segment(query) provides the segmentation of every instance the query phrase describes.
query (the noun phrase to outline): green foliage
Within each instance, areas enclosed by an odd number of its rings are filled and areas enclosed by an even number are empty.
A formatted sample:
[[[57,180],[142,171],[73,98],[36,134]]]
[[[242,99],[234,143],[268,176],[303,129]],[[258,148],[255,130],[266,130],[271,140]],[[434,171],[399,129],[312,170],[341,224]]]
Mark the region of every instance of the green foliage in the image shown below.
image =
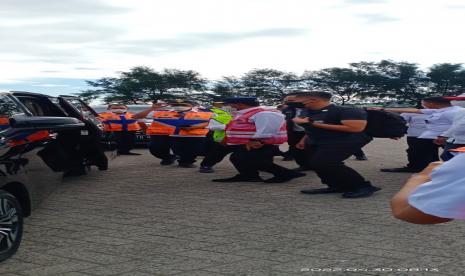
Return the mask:
[[[104,78],[87,82],[93,89],[83,91],[79,94],[84,100],[89,101],[100,98],[106,102],[145,103],[158,99],[167,100],[177,98],[189,98],[203,103],[220,100],[226,97],[237,96],[254,96],[259,98],[263,104],[272,105],[278,104],[287,93],[298,89],[327,91],[333,93],[337,101],[342,104],[370,103],[385,104],[392,103],[406,105],[417,105],[422,98],[434,95],[453,95],[462,93],[465,89],[465,69],[461,64],[443,63],[434,65],[426,71],[420,69],[418,65],[413,63],[383,60],[379,62],[364,62],[352,63],[346,68],[336,67],[323,69],[315,71],[307,71],[301,76],[291,73],[268,68],[252,70],[239,77],[229,76],[217,81],[208,81],[202,78],[198,72],[173,69],[165,69],[161,71],[156,71],[148,67],[135,67],[127,72],[121,72],[118,77],[110,78]]]
[[[95,89],[83,91],[78,95],[86,99],[90,100],[101,97],[106,103],[113,102],[119,102],[131,104],[146,103],[159,99],[165,100],[175,98],[188,98],[193,91],[202,91],[207,81],[201,77],[199,73],[190,70],[186,71],[174,69],[166,69],[160,72],[154,70],[148,67],[141,66],[132,68],[129,72],[121,72],[118,78],[102,78],[95,81],[87,81],[88,85]]]

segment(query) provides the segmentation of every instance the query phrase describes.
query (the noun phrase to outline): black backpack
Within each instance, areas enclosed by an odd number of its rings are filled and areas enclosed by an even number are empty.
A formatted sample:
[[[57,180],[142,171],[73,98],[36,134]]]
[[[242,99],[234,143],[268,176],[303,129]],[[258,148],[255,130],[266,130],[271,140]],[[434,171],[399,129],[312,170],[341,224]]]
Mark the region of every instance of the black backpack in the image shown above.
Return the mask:
[[[367,113],[367,126],[365,132],[369,135],[376,138],[386,138],[403,137],[406,133],[408,128],[407,123],[402,116],[395,113],[378,110],[365,110]]]

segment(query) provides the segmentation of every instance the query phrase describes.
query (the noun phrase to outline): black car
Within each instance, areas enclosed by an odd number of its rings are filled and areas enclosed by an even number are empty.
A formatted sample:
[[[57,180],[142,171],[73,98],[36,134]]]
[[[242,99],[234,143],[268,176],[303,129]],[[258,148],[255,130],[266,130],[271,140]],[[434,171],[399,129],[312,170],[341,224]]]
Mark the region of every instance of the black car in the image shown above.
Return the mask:
[[[79,131],[84,127],[84,123],[75,118],[67,117],[59,117],[35,116],[16,98],[10,93],[0,93],[0,262],[10,257],[17,251],[22,238],[23,218],[29,216],[31,212],[40,202],[53,191],[54,187],[60,183],[63,177],[63,172],[67,170],[69,157],[63,147],[63,135],[67,136],[70,131]]]
[[[70,131],[66,134],[66,139],[63,139],[64,146],[68,153],[72,157],[70,161],[72,164],[71,169],[66,174],[66,176],[76,176],[84,174],[90,166],[95,165],[101,170],[106,170],[108,167],[108,159],[103,150],[102,144],[103,126],[100,121],[96,118],[97,113],[89,107],[85,108],[84,103],[81,103],[79,99],[75,97],[65,96],[54,97],[36,93],[17,91],[13,91],[12,95],[24,104],[31,112],[34,116],[73,117],[85,122],[85,127],[79,131],[76,130]],[[65,137],[65,133],[61,136]]]

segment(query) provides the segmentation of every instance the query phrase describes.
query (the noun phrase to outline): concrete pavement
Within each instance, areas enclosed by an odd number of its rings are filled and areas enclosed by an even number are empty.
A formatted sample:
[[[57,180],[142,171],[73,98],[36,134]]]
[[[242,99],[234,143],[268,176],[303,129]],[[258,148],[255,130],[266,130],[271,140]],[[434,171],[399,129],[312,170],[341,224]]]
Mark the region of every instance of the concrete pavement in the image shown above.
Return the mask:
[[[405,145],[403,141],[376,140],[365,148],[370,161],[349,161],[351,165],[383,190],[368,199],[343,199],[338,195],[305,195],[298,193],[301,188],[320,187],[319,180],[314,173],[286,184],[214,183],[209,179],[231,176],[235,173],[227,159],[219,165],[215,174],[199,174],[196,169],[182,169],[175,166],[163,167],[145,150],[139,150],[144,156],[120,156],[113,161],[108,172],[93,171],[87,176],[65,181],[26,221],[23,242],[17,254],[7,262],[0,264],[0,276],[19,275],[29,276],[50,275],[281,275],[342,275],[347,273],[374,275],[460,275],[465,272],[465,223],[459,222],[430,226],[411,225],[393,219],[390,214],[389,200],[410,175],[381,173],[378,168],[405,165]],[[293,168],[293,162],[279,162]]]

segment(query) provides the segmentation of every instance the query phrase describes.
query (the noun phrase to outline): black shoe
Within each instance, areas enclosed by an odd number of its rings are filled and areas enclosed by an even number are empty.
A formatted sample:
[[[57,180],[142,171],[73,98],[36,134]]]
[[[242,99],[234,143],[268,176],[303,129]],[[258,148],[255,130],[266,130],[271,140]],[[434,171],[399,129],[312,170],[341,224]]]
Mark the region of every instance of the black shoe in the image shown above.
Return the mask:
[[[264,181],[261,177],[257,176],[246,176],[238,174],[238,175],[229,178],[219,179],[213,179],[212,182],[262,182]]]
[[[381,190],[381,188],[373,186],[369,187],[363,188],[357,190],[343,193],[342,196],[344,198],[360,198],[367,197],[371,196],[374,192]]]
[[[129,155],[138,156],[143,154],[131,152],[119,152],[116,154],[121,155]]]
[[[191,163],[180,163],[179,162],[178,167],[187,168],[196,168],[197,166]]]
[[[199,170],[200,173],[213,173],[214,171],[215,170],[211,167],[207,166],[201,166]]]
[[[306,176],[306,174],[297,172],[292,174],[281,176],[275,176],[269,179],[262,181],[265,183],[284,183],[289,181],[295,178]]]
[[[381,172],[385,172],[402,173],[417,173],[421,171],[422,170],[412,168],[404,167],[400,168],[392,168],[380,169]]]
[[[311,189],[301,190],[300,192],[304,194],[325,194],[336,193],[340,193],[342,192],[335,189],[329,188],[320,188],[318,189]]]
[[[300,166],[300,167],[292,169],[294,171],[300,172],[305,171],[311,171],[312,169],[308,167],[306,167]]]
[[[294,159],[294,157],[290,156],[286,156],[284,157],[283,157],[282,161],[293,161]]]
[[[171,165],[175,162],[175,159],[165,159],[160,162],[160,164],[164,166]]]
[[[75,177],[79,176],[86,175],[86,171],[85,168],[80,168],[78,169],[72,169],[64,173],[63,177]]]
[[[364,155],[361,156],[356,156],[356,158],[354,159],[361,161],[365,161],[369,159]]]

